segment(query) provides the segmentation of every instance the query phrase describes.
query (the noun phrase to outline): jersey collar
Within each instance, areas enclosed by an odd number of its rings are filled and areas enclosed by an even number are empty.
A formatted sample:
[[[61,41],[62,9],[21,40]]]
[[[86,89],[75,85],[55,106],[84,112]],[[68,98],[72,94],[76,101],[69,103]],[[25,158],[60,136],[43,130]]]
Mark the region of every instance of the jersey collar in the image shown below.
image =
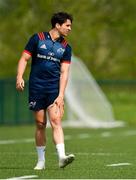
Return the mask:
[[[64,39],[61,35],[57,40],[54,41],[54,39],[53,41],[49,32],[47,32],[47,38],[54,42],[62,42],[63,38]]]

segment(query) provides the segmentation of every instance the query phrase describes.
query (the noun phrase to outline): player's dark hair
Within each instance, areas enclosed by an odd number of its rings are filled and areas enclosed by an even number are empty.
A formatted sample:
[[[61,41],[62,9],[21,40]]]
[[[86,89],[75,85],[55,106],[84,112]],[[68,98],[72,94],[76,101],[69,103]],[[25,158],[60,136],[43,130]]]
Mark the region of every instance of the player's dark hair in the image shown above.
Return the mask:
[[[72,24],[73,19],[72,15],[69,14],[65,12],[60,12],[53,14],[53,15],[51,19],[52,28],[54,28],[56,24],[57,23],[61,25],[66,22],[67,19],[71,21]]]

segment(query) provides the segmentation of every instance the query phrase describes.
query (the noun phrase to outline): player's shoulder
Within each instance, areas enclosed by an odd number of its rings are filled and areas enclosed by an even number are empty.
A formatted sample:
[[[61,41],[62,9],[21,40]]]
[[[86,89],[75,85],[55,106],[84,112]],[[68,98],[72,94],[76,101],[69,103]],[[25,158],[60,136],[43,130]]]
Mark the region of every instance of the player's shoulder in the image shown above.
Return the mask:
[[[39,32],[36,34],[40,40],[45,40],[49,34],[47,33],[49,32]]]
[[[36,39],[37,38],[38,40],[39,36],[46,36],[47,34],[47,32],[36,32],[34,33],[29,37],[31,38],[35,38]]]
[[[32,40],[34,42],[38,42],[40,40],[44,40],[47,34],[46,32],[37,32],[35,33],[30,36],[30,40]]]
[[[38,41],[38,33],[35,33],[31,35],[30,38],[32,41]]]
[[[73,49],[72,48],[70,44],[67,44],[67,48],[69,49]]]
[[[64,38],[63,37],[61,42],[65,48],[71,50],[72,48],[68,41]]]
[[[72,49],[71,45],[68,43],[67,42],[66,49],[69,51],[73,50]]]

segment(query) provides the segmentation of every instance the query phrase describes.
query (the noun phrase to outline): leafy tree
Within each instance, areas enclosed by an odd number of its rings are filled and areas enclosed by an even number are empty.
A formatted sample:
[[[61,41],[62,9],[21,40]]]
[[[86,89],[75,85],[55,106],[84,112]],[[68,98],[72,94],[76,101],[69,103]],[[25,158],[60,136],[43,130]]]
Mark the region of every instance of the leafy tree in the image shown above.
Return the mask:
[[[135,69],[136,61],[136,45],[135,47],[136,38],[135,34],[136,30],[136,25],[135,21],[136,17],[136,0],[74,0],[38,0],[0,0],[0,23],[1,21],[0,32],[0,78],[15,78],[17,62],[29,37],[35,32],[44,31],[48,31],[50,28],[50,16],[57,11],[66,11],[74,15],[73,30],[69,38],[69,41],[73,48],[74,54],[81,58],[86,64],[95,77],[99,79],[135,79],[136,73]]]

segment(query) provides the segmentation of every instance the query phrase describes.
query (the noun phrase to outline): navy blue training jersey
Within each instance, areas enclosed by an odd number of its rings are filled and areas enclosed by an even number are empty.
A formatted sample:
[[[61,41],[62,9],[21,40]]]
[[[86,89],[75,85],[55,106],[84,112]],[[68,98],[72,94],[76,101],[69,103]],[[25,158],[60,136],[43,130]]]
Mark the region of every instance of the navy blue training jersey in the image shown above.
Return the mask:
[[[31,69],[29,80],[29,91],[32,96],[38,95],[39,96],[43,94],[44,93],[51,93],[58,92],[59,90],[60,69],[61,63],[70,63],[71,61],[71,48],[64,39],[62,36],[55,41],[52,40],[50,34],[47,32],[43,32],[45,33],[34,34],[29,40],[25,48],[24,52],[29,54],[32,56],[32,60]]]

